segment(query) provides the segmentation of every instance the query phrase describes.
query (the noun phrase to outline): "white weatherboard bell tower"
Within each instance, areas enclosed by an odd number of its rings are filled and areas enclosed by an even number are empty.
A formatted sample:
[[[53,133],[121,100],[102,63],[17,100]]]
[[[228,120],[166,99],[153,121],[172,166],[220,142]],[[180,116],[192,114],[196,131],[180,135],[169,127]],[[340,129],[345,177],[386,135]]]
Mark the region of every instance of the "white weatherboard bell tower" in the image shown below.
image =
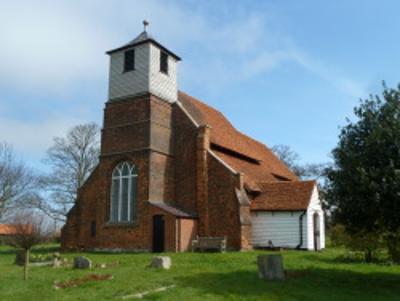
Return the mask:
[[[108,95],[109,101],[136,96],[147,93],[150,93],[168,101],[173,102],[177,101],[177,94],[178,90],[177,83],[177,65],[181,58],[163,46],[151,37],[147,31],[148,22],[143,20],[144,30],[140,35],[130,42],[120,47],[107,52],[110,57],[109,84],[109,91]]]

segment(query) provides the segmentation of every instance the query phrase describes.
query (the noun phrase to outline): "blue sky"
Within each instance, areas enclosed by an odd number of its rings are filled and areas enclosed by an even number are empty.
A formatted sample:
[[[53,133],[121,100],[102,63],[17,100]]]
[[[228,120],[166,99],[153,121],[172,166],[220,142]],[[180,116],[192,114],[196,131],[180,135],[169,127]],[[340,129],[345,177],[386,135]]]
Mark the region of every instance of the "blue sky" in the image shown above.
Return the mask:
[[[150,20],[149,31],[163,44],[183,58],[179,68],[179,88],[219,109],[231,120],[238,129],[270,146],[277,144],[287,144],[299,153],[303,162],[324,162],[330,160],[329,153],[336,143],[340,125],[345,125],[345,117],[351,117],[353,108],[360,98],[365,98],[371,93],[380,93],[382,79],[390,86],[398,85],[400,65],[400,37],[399,1],[351,1],[273,1],[116,1],[1,1],[0,10],[0,139],[13,144],[15,148],[28,163],[37,168],[44,168],[41,161],[54,136],[62,136],[72,125],[94,121],[101,124],[104,105],[107,94],[108,58],[104,51],[117,47],[134,38],[142,29],[142,19]]]

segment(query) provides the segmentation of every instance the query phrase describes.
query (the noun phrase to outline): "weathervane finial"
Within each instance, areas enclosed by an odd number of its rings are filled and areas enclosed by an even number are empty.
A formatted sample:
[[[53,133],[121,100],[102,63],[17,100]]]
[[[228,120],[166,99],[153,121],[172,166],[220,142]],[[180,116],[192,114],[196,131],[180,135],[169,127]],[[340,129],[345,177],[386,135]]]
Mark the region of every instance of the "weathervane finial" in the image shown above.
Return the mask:
[[[144,29],[145,33],[147,30],[148,25],[149,27],[149,22],[147,20],[143,20]]]

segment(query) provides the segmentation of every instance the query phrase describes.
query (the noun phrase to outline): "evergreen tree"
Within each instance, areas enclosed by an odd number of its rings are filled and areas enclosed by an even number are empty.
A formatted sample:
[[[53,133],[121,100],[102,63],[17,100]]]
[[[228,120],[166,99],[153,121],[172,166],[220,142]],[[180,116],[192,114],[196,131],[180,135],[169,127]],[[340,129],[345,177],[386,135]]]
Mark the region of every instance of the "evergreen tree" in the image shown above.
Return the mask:
[[[348,233],[352,235],[378,235],[375,237],[384,237],[389,248],[389,252],[395,262],[400,262],[400,85],[395,89],[389,89],[384,85],[383,96],[372,96],[368,99],[363,101],[354,110],[357,120],[352,123],[349,119],[347,125],[341,129],[338,146],[332,151],[335,165],[328,173],[328,200],[335,209],[334,220],[344,225]]]

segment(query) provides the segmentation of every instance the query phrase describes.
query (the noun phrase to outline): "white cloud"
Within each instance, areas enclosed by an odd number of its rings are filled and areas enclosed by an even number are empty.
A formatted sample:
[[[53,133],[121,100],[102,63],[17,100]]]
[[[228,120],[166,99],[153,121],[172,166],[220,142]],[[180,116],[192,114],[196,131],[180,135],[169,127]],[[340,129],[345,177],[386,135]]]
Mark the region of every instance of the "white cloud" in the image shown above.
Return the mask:
[[[10,1],[1,3],[0,14],[0,91],[23,91],[27,94],[35,90],[35,94],[54,95],[49,101],[51,109],[57,111],[58,96],[67,94],[78,95],[83,83],[93,87],[98,81],[104,83],[107,76],[108,60],[104,53],[111,48],[117,47],[135,37],[142,28],[141,21],[145,18],[150,20],[150,31],[164,44],[183,57],[181,77],[185,82],[210,90],[215,89],[222,90],[224,85],[235,85],[241,81],[251,79],[272,71],[286,63],[293,63],[301,66],[329,83],[336,89],[350,95],[360,97],[365,91],[362,84],[344,75],[327,64],[319,62],[317,58],[308,58],[301,50],[297,49],[294,41],[286,34],[270,27],[268,14],[264,11],[236,11],[231,1],[225,3],[225,13],[220,7],[217,13],[211,14],[203,3],[195,9],[185,2],[159,1],[74,1]],[[19,103],[14,103],[0,109],[0,138],[14,144],[16,148],[24,152],[43,153],[51,143],[53,136],[64,135],[69,127],[81,122],[87,122],[85,114],[80,114],[79,120],[75,118],[51,118],[40,120],[23,121],[4,116],[27,102],[22,99]],[[76,109],[85,111],[80,100],[76,99],[71,105],[77,105]],[[185,54],[192,59],[185,61]],[[102,100],[96,99],[96,103],[100,105]]]
[[[35,2],[10,2],[3,4],[0,13],[0,35],[2,39],[2,46],[0,50],[0,79],[3,85],[11,86],[15,88],[28,90],[34,88],[48,91],[68,89],[77,81],[90,78],[97,79],[104,73],[106,62],[102,56],[105,46],[110,39],[102,29],[96,30],[94,20],[87,20],[70,8],[65,7],[55,1],[44,5],[39,5]]]
[[[247,61],[243,66],[242,71],[244,76],[251,77],[256,76],[264,73],[269,72],[276,68],[281,64],[285,62],[296,61],[296,57],[289,51],[281,50],[283,51],[266,51],[261,53],[251,60]]]
[[[101,1],[25,1],[3,3],[0,12],[0,35],[2,39],[2,47],[0,47],[0,85],[29,91],[34,88],[38,92],[43,91],[47,94],[52,91],[57,95],[75,87],[81,81],[92,81],[106,78],[108,61],[104,52],[110,48],[119,46],[135,37],[141,28],[142,18],[147,18],[151,21],[150,29],[162,42],[169,43],[168,47],[184,49],[196,48],[209,57],[217,57],[247,55],[257,52],[257,48],[266,43],[278,45],[278,40],[267,32],[265,15],[252,13],[237,16],[232,13],[227,20],[211,20],[205,11],[193,10],[181,4],[167,1],[115,1],[111,2]],[[223,67],[229,68],[229,57]]]
[[[52,145],[53,137],[58,136],[65,136],[68,129],[75,125],[88,122],[72,118],[58,118],[54,117],[49,119],[36,122],[12,119],[0,117],[0,126],[1,140],[12,144],[17,151],[23,154],[28,154],[43,157],[47,148]]]
[[[103,51],[116,47],[134,37],[141,28],[141,21],[144,17],[150,20],[150,30],[163,42],[174,48],[196,53],[195,58],[200,53],[209,58],[209,61],[188,62],[184,61],[184,76],[192,82],[204,79],[206,85],[210,87],[220,82],[213,80],[212,74],[227,77],[222,82],[238,81],[272,71],[284,62],[294,62],[315,73],[345,93],[358,94],[363,90],[361,85],[347,77],[338,75],[311,59],[305,59],[305,55],[295,48],[293,40],[286,34],[270,28],[268,11],[249,11],[245,13],[237,9],[230,3],[219,3],[226,9],[225,13],[219,6],[218,14],[212,14],[206,9],[211,6],[214,12],[215,8],[211,4],[198,6],[194,8],[194,4],[170,1],[119,1],[16,1],[3,3],[0,12],[0,35],[3,43],[0,49],[0,86],[29,91],[35,89],[36,93],[54,91],[56,95],[72,89],[83,81],[91,83],[101,78],[102,83],[107,76],[108,61]],[[231,73],[232,65],[237,62],[241,65],[240,72]]]
[[[316,59],[312,59],[308,58],[304,53],[296,52],[295,59],[297,63],[307,70],[313,73],[322,79],[328,82],[336,89],[349,96],[353,98],[359,98],[368,95],[366,87],[363,83],[343,75],[343,70],[342,72],[337,70],[339,68],[328,64],[321,62]]]

